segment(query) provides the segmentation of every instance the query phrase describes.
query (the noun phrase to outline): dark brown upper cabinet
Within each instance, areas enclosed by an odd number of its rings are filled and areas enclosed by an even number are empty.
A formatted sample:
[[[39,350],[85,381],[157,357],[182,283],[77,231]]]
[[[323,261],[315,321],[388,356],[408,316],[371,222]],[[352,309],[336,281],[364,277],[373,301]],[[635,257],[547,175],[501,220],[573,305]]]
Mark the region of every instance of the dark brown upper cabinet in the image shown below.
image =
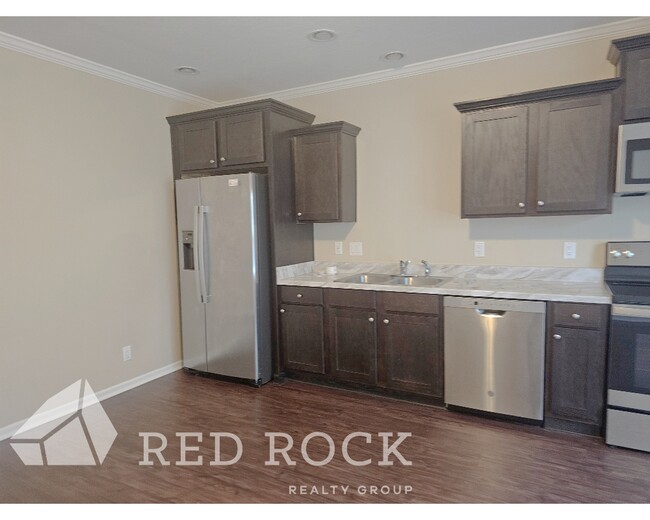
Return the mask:
[[[168,117],[171,130],[174,173],[176,179],[186,176],[208,175],[231,173],[248,168],[255,168],[259,171],[269,171],[274,165],[276,154],[283,161],[285,157],[289,158],[289,147],[283,134],[288,130],[310,125],[315,116],[272,99],[263,100]]]
[[[295,215],[298,222],[356,222],[356,137],[361,129],[344,121],[310,126],[290,133],[294,184]]]
[[[178,152],[181,171],[192,171],[213,168],[217,167],[217,149],[216,128],[215,121],[201,121],[183,124],[178,126]]]
[[[612,42],[608,56],[610,62],[617,66],[618,73],[625,81],[622,91],[623,107],[623,120],[630,121],[650,120],[650,33],[627,38],[619,39]]]
[[[230,116],[221,118],[217,120],[218,129],[219,161],[220,166],[231,166],[264,162],[264,137],[262,112],[257,112]]]
[[[264,136],[262,112],[256,112],[219,118],[213,120],[201,121],[183,124],[178,126],[178,154],[180,158],[180,171],[184,172],[264,162]]]
[[[612,94],[622,82],[619,78],[549,89],[482,101],[459,103],[454,106],[463,114],[462,141],[462,218],[611,213],[611,196],[613,189],[613,174],[614,126],[612,122]]]

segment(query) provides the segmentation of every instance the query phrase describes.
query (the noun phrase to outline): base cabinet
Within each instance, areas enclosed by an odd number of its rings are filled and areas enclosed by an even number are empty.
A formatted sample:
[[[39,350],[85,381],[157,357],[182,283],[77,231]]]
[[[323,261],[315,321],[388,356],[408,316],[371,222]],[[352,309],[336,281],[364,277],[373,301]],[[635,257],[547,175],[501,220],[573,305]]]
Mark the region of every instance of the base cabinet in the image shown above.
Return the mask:
[[[604,305],[555,303],[549,305],[548,321],[545,411],[545,426],[594,435],[601,434],[605,401],[605,384],[608,306]]]
[[[286,369],[317,374],[325,374],[326,368],[322,294],[322,289],[312,288],[281,287],[279,292],[280,308],[280,316],[279,323],[283,365]]]
[[[435,295],[411,294],[342,289],[322,289],[293,287],[280,287],[280,334],[284,370],[290,375],[316,376],[320,381],[356,385],[371,389],[382,389],[389,392],[427,397],[442,402],[444,385],[441,310],[440,297]]]
[[[363,383],[371,385],[376,384],[376,344],[377,340],[376,323],[376,300],[375,293],[370,291],[327,289],[324,295],[328,336],[328,345],[330,364],[330,375],[338,381]]]
[[[439,315],[440,304],[438,296],[392,293],[378,293],[378,385],[390,389],[432,396],[443,400],[444,378],[443,372],[444,368],[441,321]]]

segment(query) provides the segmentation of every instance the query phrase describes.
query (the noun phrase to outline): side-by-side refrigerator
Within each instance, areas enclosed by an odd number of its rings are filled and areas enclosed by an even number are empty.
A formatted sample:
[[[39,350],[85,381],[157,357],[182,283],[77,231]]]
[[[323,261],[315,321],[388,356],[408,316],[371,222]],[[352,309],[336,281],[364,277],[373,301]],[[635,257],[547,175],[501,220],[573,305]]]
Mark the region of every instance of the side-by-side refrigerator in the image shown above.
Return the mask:
[[[245,173],[239,174],[176,180],[176,196],[182,327],[183,364],[186,368],[260,385],[272,378],[270,299],[270,274],[267,178],[264,174]]]

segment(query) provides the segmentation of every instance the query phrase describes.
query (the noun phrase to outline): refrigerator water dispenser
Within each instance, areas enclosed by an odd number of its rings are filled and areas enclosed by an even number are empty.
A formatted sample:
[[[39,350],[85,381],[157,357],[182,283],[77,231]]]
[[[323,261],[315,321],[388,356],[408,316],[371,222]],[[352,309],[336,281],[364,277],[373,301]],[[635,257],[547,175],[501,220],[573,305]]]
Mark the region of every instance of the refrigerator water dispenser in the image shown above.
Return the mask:
[[[193,231],[182,231],[183,253],[183,269],[188,270],[194,270],[194,244]]]

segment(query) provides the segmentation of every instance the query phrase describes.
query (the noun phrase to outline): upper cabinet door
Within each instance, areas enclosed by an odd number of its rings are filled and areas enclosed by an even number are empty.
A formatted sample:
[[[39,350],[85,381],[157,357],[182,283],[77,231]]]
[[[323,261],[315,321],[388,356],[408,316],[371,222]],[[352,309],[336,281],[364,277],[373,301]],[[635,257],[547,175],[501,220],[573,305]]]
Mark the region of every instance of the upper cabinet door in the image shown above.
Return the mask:
[[[340,201],[339,136],[339,132],[322,132],[313,134],[293,137],[293,160],[294,168],[296,216],[299,221],[337,221],[340,217]]]
[[[263,116],[261,112],[254,112],[224,117],[218,120],[219,136],[219,166],[229,166],[263,162],[265,157],[264,148]]]
[[[527,163],[528,107],[524,106],[499,108],[466,114],[464,120],[462,151],[462,217],[519,215],[525,214]]]
[[[188,171],[213,168],[217,167],[217,149],[216,130],[214,121],[200,121],[178,125],[178,146],[180,161],[180,171]]]
[[[539,121],[536,127],[539,133],[535,150],[537,158],[536,165],[532,169],[531,195],[529,201],[530,211],[540,214],[553,213],[607,212],[610,208],[611,176],[610,146],[612,135],[611,113],[613,96],[609,93],[541,103],[538,108]]]
[[[625,99],[624,118],[628,120],[643,119],[650,118],[650,47],[629,51],[626,58],[627,66],[625,72],[626,79],[625,86]]]

